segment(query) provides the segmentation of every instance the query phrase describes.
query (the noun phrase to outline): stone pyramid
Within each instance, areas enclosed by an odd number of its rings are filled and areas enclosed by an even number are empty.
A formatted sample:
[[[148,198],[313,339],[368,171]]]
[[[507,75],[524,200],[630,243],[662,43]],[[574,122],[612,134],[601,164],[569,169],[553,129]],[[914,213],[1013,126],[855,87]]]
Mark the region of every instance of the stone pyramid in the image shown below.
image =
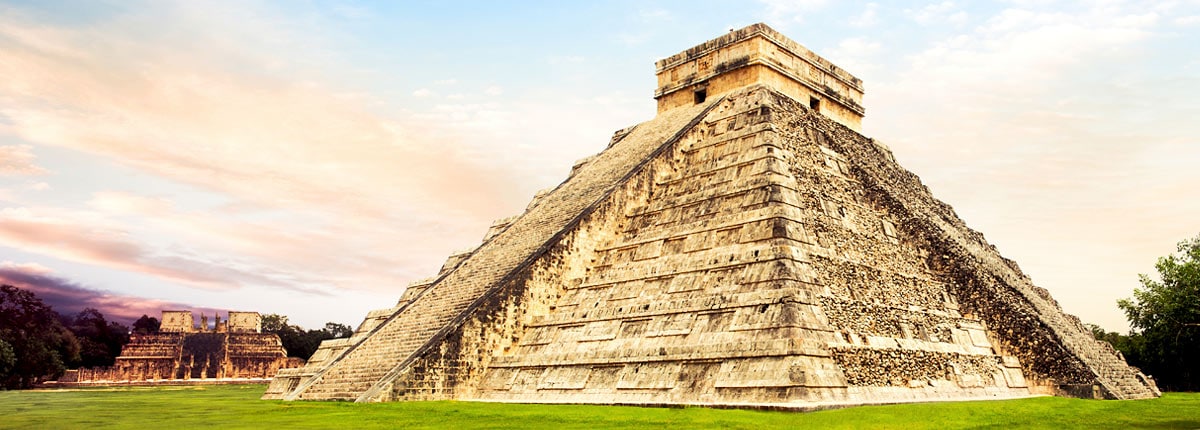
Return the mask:
[[[1120,399],[1158,396],[1155,384],[1061,310],[1055,301],[930,193],[915,175],[898,166],[887,147],[857,132],[863,114],[861,81],[764,25],[756,23],[657,62],[659,114],[652,120],[617,132],[606,150],[577,163],[564,183],[537,195],[521,216],[497,221],[478,248],[453,255],[435,278],[410,285],[396,307],[370,313],[353,337],[324,343],[305,368],[280,371],[264,398],[368,401],[446,399],[552,403],[693,404],[805,408],[947,399],[1007,398],[1043,394]]]

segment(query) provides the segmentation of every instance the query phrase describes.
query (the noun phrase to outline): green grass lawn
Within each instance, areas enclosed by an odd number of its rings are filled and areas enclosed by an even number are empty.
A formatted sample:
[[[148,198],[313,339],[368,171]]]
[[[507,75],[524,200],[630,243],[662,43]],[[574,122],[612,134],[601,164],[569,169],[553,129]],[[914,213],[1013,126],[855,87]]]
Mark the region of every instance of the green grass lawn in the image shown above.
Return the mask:
[[[66,391],[0,391],[0,428],[79,429],[133,428],[138,429],[191,429],[220,430],[242,428],[294,429],[303,428],[452,428],[753,428],[931,428],[940,430],[962,428],[1200,428],[1200,393],[1168,393],[1159,399],[1130,401],[1099,401],[1045,397],[1020,400],[872,406],[804,413],[692,408],[673,409],[608,406],[524,405],[444,401],[361,404],[338,402],[289,402],[257,400],[266,387],[262,385],[147,387]]]

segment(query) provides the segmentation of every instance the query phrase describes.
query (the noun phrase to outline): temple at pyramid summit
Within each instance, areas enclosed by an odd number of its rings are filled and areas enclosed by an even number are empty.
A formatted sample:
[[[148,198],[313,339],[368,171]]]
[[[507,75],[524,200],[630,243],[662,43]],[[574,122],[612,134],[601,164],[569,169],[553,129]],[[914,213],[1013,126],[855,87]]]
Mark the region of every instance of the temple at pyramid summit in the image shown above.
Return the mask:
[[[1075,317],[1065,314],[1056,302],[927,189],[914,174],[899,166],[886,146],[861,134],[863,82],[761,23],[728,33],[658,62],[657,116],[616,132],[605,150],[577,162],[563,183],[538,193],[520,215],[496,221],[476,248],[450,256],[436,277],[410,284],[394,307],[370,312],[351,338],[326,341],[303,368],[281,369],[263,397],[290,400],[381,401],[443,399],[538,403],[683,404],[806,409],[847,405],[1057,395],[1088,398],[1131,399],[1159,396],[1153,380],[1132,367],[1108,344],[1096,341]]]

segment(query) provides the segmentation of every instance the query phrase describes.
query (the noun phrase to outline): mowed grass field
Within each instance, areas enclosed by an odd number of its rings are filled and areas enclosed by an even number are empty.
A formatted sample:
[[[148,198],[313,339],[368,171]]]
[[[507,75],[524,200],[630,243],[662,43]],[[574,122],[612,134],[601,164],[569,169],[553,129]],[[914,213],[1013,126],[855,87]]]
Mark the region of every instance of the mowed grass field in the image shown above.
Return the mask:
[[[1158,399],[1131,401],[1100,401],[1046,397],[1016,400],[871,406],[803,413],[695,408],[653,408],[571,405],[526,405],[444,401],[359,404],[340,402],[289,402],[257,400],[266,387],[262,385],[227,385],[0,392],[0,428],[65,429],[308,429],[437,428],[441,429],[504,428],[596,429],[609,428],[901,428],[905,429],[1016,428],[1200,428],[1200,393],[1169,393]]]

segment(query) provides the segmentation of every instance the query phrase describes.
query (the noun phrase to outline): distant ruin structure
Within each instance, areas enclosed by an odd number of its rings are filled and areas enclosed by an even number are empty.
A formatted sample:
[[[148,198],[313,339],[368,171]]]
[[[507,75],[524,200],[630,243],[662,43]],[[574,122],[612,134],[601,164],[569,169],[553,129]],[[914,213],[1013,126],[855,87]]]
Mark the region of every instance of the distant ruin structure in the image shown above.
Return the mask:
[[[163,310],[159,333],[197,333],[210,331],[207,316],[201,313],[201,321],[198,326],[193,311],[177,311]],[[226,321],[221,321],[219,315],[215,314],[211,332],[222,333],[261,333],[261,315],[256,312],[244,312],[230,311]]]
[[[69,371],[58,382],[67,384],[144,383],[186,381],[223,381],[265,380],[272,377],[282,368],[302,366],[303,360],[288,358],[278,336],[273,333],[263,333],[261,329],[261,315],[256,312],[229,312],[226,321],[214,314],[211,326],[206,315],[201,314],[199,326],[192,311],[179,311],[163,310],[159,332],[154,334],[132,334],[130,342],[124,347],[113,366],[101,368],[89,368]]]
[[[1096,341],[1075,317],[1065,314],[1056,302],[926,188],[914,174],[902,168],[885,145],[861,134],[863,82],[766,26],[755,23],[658,62],[658,114],[654,119],[616,132],[606,150],[577,162],[564,183],[536,195],[522,214],[495,222],[477,248],[452,255],[434,278],[411,284],[394,307],[370,312],[351,338],[326,341],[304,368],[281,370],[264,395],[265,399],[374,401],[444,399],[558,403],[683,404],[808,408],[953,399],[996,399],[1048,394],[1090,398],[1133,399],[1159,396],[1153,381],[1129,366],[1110,345]]]

